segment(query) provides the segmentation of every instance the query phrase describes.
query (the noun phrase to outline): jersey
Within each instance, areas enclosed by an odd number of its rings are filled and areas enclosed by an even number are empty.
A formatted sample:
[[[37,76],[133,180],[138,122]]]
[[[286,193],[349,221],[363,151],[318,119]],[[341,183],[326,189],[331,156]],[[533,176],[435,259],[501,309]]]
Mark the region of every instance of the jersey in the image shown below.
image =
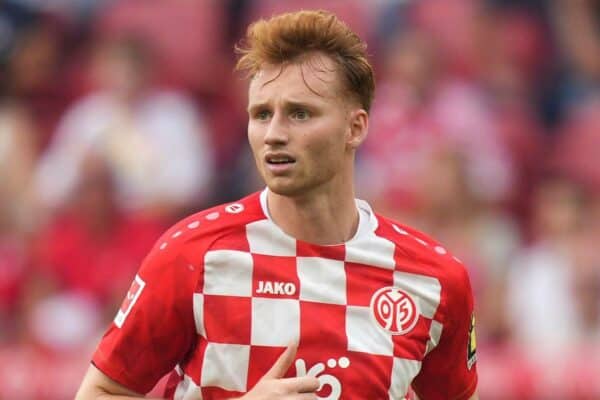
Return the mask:
[[[473,394],[477,381],[473,326],[473,298],[465,267],[443,247],[421,233],[375,214],[365,201],[356,200],[360,221],[355,237],[339,245],[321,246],[294,239],[281,230],[270,218],[266,203],[267,189],[234,203],[215,207],[184,219],[165,233],[146,257],[120,309],[93,356],[94,365],[114,380],[139,393],[147,393],[164,374],[171,372],[166,395],[175,399],[222,399],[238,397],[253,387],[291,342],[299,343],[296,359],[285,376],[292,377],[309,375],[317,377],[321,384],[319,399],[404,399],[411,387],[422,400],[467,399]]]

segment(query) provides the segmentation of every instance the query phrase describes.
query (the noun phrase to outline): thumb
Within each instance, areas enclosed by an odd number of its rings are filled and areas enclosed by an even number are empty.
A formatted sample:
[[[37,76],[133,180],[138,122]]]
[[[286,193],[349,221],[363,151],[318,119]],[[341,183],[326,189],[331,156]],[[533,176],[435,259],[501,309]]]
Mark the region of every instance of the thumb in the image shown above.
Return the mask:
[[[283,377],[291,365],[296,356],[297,350],[297,343],[291,343],[279,357],[270,369],[263,377],[263,379],[278,379]]]

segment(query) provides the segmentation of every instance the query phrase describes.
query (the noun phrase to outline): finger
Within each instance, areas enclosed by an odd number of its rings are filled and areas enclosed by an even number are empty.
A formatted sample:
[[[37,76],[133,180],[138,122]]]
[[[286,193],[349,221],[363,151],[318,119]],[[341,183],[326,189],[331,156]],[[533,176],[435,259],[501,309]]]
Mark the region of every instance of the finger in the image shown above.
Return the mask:
[[[296,393],[312,393],[318,390],[320,386],[320,383],[316,377],[308,376],[303,377],[291,378],[278,379],[284,385],[287,392]]]
[[[263,380],[265,378],[277,379],[283,377],[291,365],[296,355],[297,349],[297,345],[298,344],[294,343],[289,345],[283,353],[279,357],[268,372],[263,376]]]
[[[288,399],[291,400],[314,400],[318,399],[316,394],[314,393],[299,393],[301,394],[296,394],[286,397],[286,400]]]

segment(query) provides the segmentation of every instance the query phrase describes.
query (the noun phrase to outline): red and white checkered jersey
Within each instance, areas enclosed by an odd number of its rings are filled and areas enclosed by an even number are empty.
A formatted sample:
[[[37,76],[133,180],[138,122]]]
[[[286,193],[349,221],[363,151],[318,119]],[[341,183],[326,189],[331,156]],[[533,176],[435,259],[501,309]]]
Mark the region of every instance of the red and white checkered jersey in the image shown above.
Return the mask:
[[[101,342],[93,358],[94,365],[117,382],[140,393],[147,393],[162,376],[172,371],[166,395],[175,399],[224,399],[239,396],[252,388],[290,343],[298,342],[297,358],[285,376],[315,375],[321,383],[319,399],[403,399],[411,387],[424,400],[468,399],[474,392],[477,381],[472,330],[473,299],[469,280],[464,266],[441,246],[422,234],[375,214],[365,201],[356,200],[361,216],[357,234],[344,244],[323,246],[297,240],[283,232],[268,216],[265,190],[234,203],[213,208],[184,219],[164,234],[145,259],[120,310]]]

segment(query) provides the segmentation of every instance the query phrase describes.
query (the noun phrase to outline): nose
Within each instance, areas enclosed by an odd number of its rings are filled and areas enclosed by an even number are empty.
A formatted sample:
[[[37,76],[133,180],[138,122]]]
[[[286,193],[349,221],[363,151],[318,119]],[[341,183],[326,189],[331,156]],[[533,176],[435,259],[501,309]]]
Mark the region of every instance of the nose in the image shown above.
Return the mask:
[[[288,144],[289,138],[287,127],[285,121],[280,117],[280,113],[275,113],[269,122],[264,139],[265,144],[272,146],[283,145]]]

